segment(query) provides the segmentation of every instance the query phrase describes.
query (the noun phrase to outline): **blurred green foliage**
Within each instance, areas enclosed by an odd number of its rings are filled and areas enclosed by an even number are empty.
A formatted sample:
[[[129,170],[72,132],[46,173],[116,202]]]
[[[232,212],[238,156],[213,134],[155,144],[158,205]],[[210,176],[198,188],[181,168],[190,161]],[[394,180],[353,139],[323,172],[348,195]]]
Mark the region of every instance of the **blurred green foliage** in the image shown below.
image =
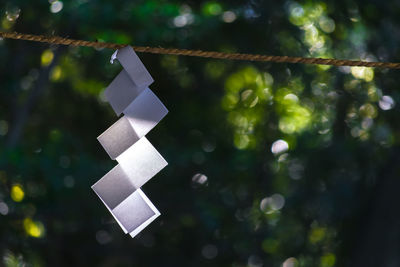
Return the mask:
[[[0,40],[0,266],[286,266],[400,266],[399,203],[400,121],[398,117],[400,96],[397,81],[398,71],[355,67],[314,66],[232,61],[145,54],[139,54],[156,81],[151,87],[171,112],[147,137],[170,164],[142,188],[163,214],[134,240],[124,234],[89,187],[115,165],[98,144],[96,137],[117,119],[101,93],[122,68],[117,64],[108,64],[113,51],[74,47],[61,47],[24,41]],[[396,62],[400,60],[400,1],[343,1],[183,1],[71,0],[28,1],[14,0],[0,3],[0,29],[4,31],[65,36],[78,39],[180,48],[295,56],[329,57]]]

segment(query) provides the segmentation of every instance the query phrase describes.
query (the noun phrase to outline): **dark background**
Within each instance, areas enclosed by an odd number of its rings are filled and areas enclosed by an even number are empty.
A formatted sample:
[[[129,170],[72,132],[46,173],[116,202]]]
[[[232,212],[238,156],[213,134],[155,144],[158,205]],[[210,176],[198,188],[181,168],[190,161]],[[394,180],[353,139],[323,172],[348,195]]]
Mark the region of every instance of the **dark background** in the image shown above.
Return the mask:
[[[399,74],[399,70],[318,66],[221,60],[138,53],[156,82],[151,87],[171,112],[147,137],[170,164],[142,188],[162,214],[135,239],[126,236],[90,187],[115,165],[95,138],[118,119],[101,93],[122,68],[118,65],[108,63],[113,50],[56,46],[25,41],[0,40],[0,266],[11,266],[302,266],[400,266],[400,171]],[[217,51],[312,57],[326,57],[399,62],[400,18],[400,1],[207,1],[144,1],[102,0],[36,1],[10,0],[1,3],[0,23],[2,31],[13,31],[128,44]]]

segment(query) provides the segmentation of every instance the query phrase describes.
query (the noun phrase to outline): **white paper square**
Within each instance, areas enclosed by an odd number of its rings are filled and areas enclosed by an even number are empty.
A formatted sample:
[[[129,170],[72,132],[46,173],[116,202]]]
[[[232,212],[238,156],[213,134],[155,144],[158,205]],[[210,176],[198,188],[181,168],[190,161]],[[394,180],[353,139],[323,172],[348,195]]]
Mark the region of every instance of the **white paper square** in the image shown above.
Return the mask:
[[[138,189],[111,211],[112,214],[123,227],[127,232],[131,233],[132,238],[142,230],[156,218],[161,214],[159,212],[140,189]]]
[[[110,157],[110,158],[114,160],[136,142],[140,139],[140,138],[134,130],[128,118],[124,116],[112,125],[104,132],[99,136],[97,138],[100,143]]]
[[[139,233],[146,227],[151,223],[159,216],[160,216],[160,213],[150,200],[147,197],[143,192],[143,191],[139,189],[138,191],[149,207],[154,211],[155,215],[154,215],[141,225],[137,228],[133,230],[130,234],[132,238],[136,236]]]
[[[143,185],[166,166],[169,164],[167,162],[145,137],[143,137],[133,145],[127,150],[118,157],[116,159],[119,164],[122,168],[124,172],[131,180],[135,187],[139,188]]]

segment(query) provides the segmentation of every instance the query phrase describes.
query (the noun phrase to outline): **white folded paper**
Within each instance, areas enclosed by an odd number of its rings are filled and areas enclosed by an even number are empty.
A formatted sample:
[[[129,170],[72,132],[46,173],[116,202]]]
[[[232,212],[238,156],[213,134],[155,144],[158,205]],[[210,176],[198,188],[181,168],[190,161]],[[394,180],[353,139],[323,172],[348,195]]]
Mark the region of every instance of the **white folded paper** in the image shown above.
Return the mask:
[[[136,187],[140,187],[143,185],[161,170],[169,164],[166,161],[152,145],[145,137],[143,137],[123,153],[118,157],[117,156],[117,161],[123,170],[126,174],[133,182]]]
[[[114,79],[106,89],[104,93],[106,99],[110,104],[116,114],[119,116],[128,105],[147,87],[137,87],[132,81],[129,75],[126,70],[122,70]]]
[[[91,187],[110,210],[116,206],[137,189],[143,185],[166,166],[168,164],[165,160],[144,136],[116,159],[119,164],[110,171]]]
[[[141,224],[135,229],[133,229],[130,233],[131,237],[133,238],[152,222],[159,216],[160,216],[160,213],[150,200],[147,197],[140,188],[135,192],[138,192],[144,201],[145,201],[146,205],[145,209],[146,209],[150,208],[154,213],[154,215],[153,215]]]
[[[118,116],[122,113],[125,114],[97,138],[110,157],[117,160],[118,164],[91,187],[92,188],[116,220],[125,233],[130,233],[134,237],[161,214],[142,191],[140,187],[148,181],[168,164],[164,159],[145,137],[148,132],[155,127],[168,112],[164,105],[148,87],[154,81],[131,47],[125,47],[115,52],[112,57],[111,62],[116,58],[124,68],[105,90],[106,98]]]
[[[123,112],[129,120],[137,135],[141,137],[145,135],[152,129],[167,115],[168,111],[158,97],[147,87]]]
[[[111,210],[121,203],[125,199],[131,194],[139,188],[135,184],[125,173],[120,165],[117,165],[97,182],[92,186],[92,188],[107,207]]]
[[[97,138],[103,147],[112,159],[115,159],[136,142],[148,133],[151,129],[155,127],[168,112],[168,111],[155,94],[148,88],[142,92],[124,111],[125,116],[121,118]]]
[[[111,105],[118,117],[123,111],[140,93],[154,82],[153,78],[151,76],[139,58],[131,47],[127,46],[115,52],[112,58],[116,58],[124,68],[106,89],[104,94],[107,100]]]
[[[132,193],[116,206],[114,208],[110,208],[106,205],[108,209],[112,215],[116,220],[125,233],[130,233],[131,237],[135,236],[146,227],[160,215],[160,213],[143,192],[140,188]]]

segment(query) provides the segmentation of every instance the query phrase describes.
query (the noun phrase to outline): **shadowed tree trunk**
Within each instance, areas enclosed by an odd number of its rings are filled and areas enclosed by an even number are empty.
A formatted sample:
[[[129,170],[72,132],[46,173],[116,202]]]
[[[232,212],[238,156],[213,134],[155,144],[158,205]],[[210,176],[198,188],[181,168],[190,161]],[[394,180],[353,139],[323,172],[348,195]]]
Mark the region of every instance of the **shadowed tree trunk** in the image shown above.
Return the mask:
[[[49,83],[49,75],[54,66],[57,64],[59,59],[62,52],[65,48],[61,47],[57,47],[54,51],[54,57],[51,63],[47,67],[42,67],[40,71],[39,76],[34,86],[31,90],[25,102],[21,105],[16,107],[11,126],[6,142],[6,148],[14,148],[17,144],[23,133],[24,127],[29,117],[29,113],[38,101],[40,97],[43,93]]]
[[[356,238],[353,257],[352,260],[348,266],[372,266],[395,267],[400,266],[400,214],[399,210],[400,196],[399,192],[400,186],[400,181],[399,177],[400,169],[398,163],[400,159],[400,148],[393,148],[392,155],[380,172],[381,174],[378,178],[378,182],[376,190],[367,213],[359,228],[359,233],[354,237]]]

